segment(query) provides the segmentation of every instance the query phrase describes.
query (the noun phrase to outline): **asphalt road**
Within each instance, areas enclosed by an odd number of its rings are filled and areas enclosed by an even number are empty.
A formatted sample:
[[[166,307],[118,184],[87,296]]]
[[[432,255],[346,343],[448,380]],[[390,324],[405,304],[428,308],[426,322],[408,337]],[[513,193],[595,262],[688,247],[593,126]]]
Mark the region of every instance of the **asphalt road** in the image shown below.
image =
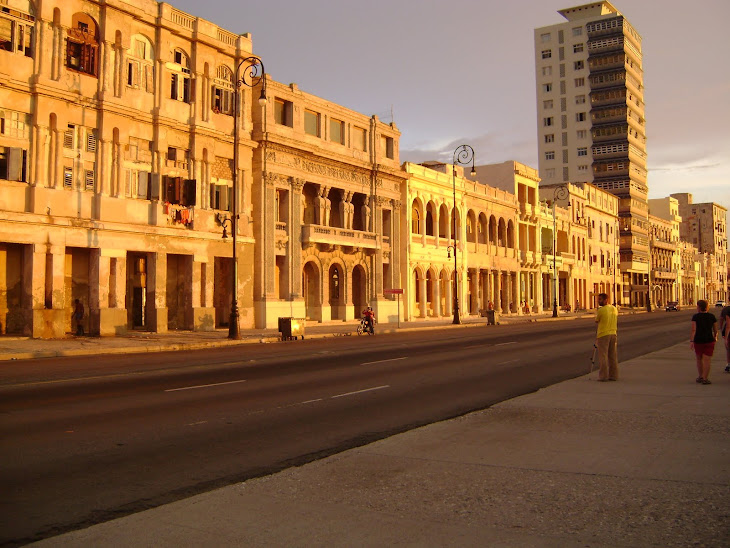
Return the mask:
[[[370,337],[341,337],[190,352],[11,362],[0,367],[0,545],[18,545],[89,525],[303,463],[409,429],[487,407],[495,403],[588,372],[595,328],[591,319],[475,328],[449,328]],[[691,312],[659,313],[620,317],[619,360],[630,359],[688,338]]]

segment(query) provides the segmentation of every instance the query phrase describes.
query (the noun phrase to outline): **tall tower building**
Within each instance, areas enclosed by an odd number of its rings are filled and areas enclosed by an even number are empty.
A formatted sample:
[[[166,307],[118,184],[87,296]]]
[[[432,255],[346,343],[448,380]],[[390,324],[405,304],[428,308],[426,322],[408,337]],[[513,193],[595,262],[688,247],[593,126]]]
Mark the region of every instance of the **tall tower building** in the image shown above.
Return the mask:
[[[608,1],[600,1],[558,11],[566,22],[534,29],[537,94],[539,172],[544,185],[565,182],[589,182],[614,194],[619,198],[620,255],[624,292],[622,303],[642,306],[647,293],[649,246],[648,198],[641,37],[618,10]]]

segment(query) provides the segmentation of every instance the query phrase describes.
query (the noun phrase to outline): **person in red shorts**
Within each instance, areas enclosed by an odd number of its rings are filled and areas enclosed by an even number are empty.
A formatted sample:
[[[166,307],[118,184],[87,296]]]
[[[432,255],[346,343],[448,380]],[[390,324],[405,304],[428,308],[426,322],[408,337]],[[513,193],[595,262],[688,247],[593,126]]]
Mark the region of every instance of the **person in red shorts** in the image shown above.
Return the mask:
[[[714,352],[714,346],[717,339],[717,329],[715,316],[709,312],[709,303],[705,300],[698,300],[697,305],[698,314],[693,315],[690,341],[691,347],[695,351],[698,376],[695,382],[707,385],[711,383],[709,376],[712,356]]]

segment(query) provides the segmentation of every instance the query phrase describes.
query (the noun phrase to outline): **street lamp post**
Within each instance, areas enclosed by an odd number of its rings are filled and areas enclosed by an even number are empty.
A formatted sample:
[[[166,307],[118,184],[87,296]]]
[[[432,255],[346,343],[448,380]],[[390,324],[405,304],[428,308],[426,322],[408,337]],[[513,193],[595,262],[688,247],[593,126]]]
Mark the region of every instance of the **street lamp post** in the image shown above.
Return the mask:
[[[456,200],[456,165],[467,165],[471,161],[472,168],[470,173],[472,176],[476,175],[474,163],[474,151],[471,146],[464,144],[456,148],[453,154],[452,172],[453,190],[453,231],[454,243],[453,247],[454,255],[454,307],[453,324],[461,324],[459,310],[458,287],[457,243],[456,222],[457,205]]]
[[[618,224],[616,221],[614,224],[613,245],[614,243],[613,266],[613,272],[612,270],[613,278],[613,303],[615,307],[617,305],[617,301],[616,272],[617,265],[616,250],[616,240],[618,233]]]
[[[239,120],[240,115],[239,108],[239,88],[243,85],[253,88],[261,81],[261,92],[258,102],[262,107],[267,104],[265,72],[263,63],[258,57],[250,56],[241,60],[236,67],[234,85],[234,126],[233,175],[232,208],[230,220],[233,246],[232,255],[233,266],[231,296],[231,307],[228,339],[240,339],[239,315],[237,294],[238,290],[238,269],[237,250],[238,190]],[[238,75],[242,65],[246,65],[241,76]]]
[[[559,199],[564,200],[570,195],[567,187],[563,185],[554,188],[554,193],[552,206],[553,220],[553,290],[554,296],[552,317],[558,317],[557,283],[556,254],[556,244],[557,240],[556,227],[556,201]]]

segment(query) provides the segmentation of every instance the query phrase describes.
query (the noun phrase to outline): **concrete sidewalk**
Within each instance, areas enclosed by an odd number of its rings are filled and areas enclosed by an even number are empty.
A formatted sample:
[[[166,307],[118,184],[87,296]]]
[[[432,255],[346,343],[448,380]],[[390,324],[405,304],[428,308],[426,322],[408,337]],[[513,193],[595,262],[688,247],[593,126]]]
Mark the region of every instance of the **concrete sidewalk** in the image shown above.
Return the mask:
[[[713,360],[712,385],[696,385],[694,359],[686,342],[621,364],[620,382],[598,383],[596,373],[567,381],[459,418],[427,426],[264,478],[251,480],[34,544],[41,547],[134,546],[426,546],[567,547],[728,546],[730,539],[730,375],[723,373],[724,354],[719,347]]]
[[[141,353],[169,351],[194,350],[232,346],[244,344],[273,343],[280,340],[280,335],[276,329],[250,329],[241,331],[241,340],[236,341],[228,340],[226,328],[213,331],[172,331],[164,333],[156,333],[141,331],[130,331],[127,335],[114,337],[70,337],[62,339],[33,339],[29,337],[0,336],[0,361],[70,356]],[[359,320],[346,322],[310,323],[305,326],[305,338],[309,339],[355,335]],[[376,325],[376,333],[383,334],[452,326],[451,318],[439,318]],[[499,323],[505,325],[535,321],[569,320],[594,315],[594,311],[576,313],[561,312],[559,318],[552,318],[550,312],[532,315],[504,315],[499,317]],[[488,325],[485,317],[464,317],[460,327],[482,327]]]

